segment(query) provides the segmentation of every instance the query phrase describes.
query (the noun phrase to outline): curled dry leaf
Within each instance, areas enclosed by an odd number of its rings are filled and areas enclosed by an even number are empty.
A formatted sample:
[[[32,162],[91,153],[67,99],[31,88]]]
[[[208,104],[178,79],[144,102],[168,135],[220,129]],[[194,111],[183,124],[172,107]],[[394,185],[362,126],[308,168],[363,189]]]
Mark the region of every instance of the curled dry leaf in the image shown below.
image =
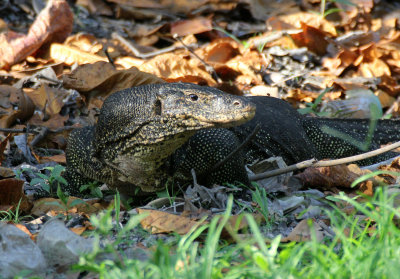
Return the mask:
[[[67,96],[68,92],[67,91],[48,86],[47,84],[43,84],[37,89],[32,91],[26,90],[25,92],[30,98],[32,100],[36,107],[43,111],[45,110],[46,114],[52,116],[57,115],[61,110],[63,106],[63,99]]]
[[[5,139],[0,142],[0,164],[1,166],[4,159],[4,152],[7,146],[9,140],[11,136],[11,133],[7,135]]]
[[[39,162],[42,163],[51,162],[55,162],[59,164],[66,164],[66,159],[65,154],[57,154],[59,155],[47,156],[39,157]]]
[[[32,209],[30,213],[36,216],[41,216],[46,214],[51,211],[58,213],[64,213],[64,207],[59,199],[51,198],[43,198],[35,201]],[[79,199],[75,197],[70,196],[67,203],[69,208],[71,212],[78,212],[88,214],[93,214],[98,212],[104,209],[100,204],[96,203],[92,204],[88,202],[84,202],[76,204],[73,208],[70,208],[71,203]]]
[[[62,42],[71,33],[73,25],[73,15],[66,0],[49,0],[45,9],[42,10],[30,28],[27,35],[22,34],[18,34],[14,32],[7,32],[0,35],[0,68],[8,68],[12,65],[24,59],[35,52],[43,45],[50,42]]]
[[[333,24],[321,16],[317,14],[308,12],[300,12],[296,13],[292,13],[283,15],[278,17],[282,21],[296,28],[300,28],[304,30],[303,25],[307,25],[319,30],[324,33],[328,33],[332,36],[337,36],[336,28]]]
[[[313,27],[302,22],[301,23],[301,27],[303,31],[300,33],[291,35],[292,38],[299,47],[307,47],[311,51],[319,55],[324,55],[327,50],[328,42],[325,38],[328,34],[318,29]]]
[[[188,233],[192,227],[200,224],[200,223],[189,218],[176,215],[156,210],[141,209],[137,209],[139,214],[145,213],[150,214],[140,222],[144,229],[150,230],[153,234],[160,233],[166,233],[175,232],[181,235]]]
[[[107,62],[109,60],[105,57],[99,56],[100,55],[84,52],[77,48],[60,44],[53,43],[50,48],[50,57],[57,61],[61,61],[68,65],[72,65],[75,63],[79,64],[94,63],[99,61],[103,61]]]
[[[174,54],[170,53],[160,55],[146,62],[139,66],[139,70],[156,75],[165,79],[169,80],[173,79],[177,81],[189,77],[196,77],[206,81],[208,85],[214,85],[215,81],[207,71],[199,67],[199,62],[192,59],[189,60],[183,55]]]
[[[250,7],[250,11],[253,17],[260,20],[267,20],[270,16],[278,14],[291,14],[299,11],[298,5],[292,0],[273,1],[257,0],[248,0],[243,2],[249,3]]]
[[[0,109],[0,127],[7,128],[11,126],[18,120],[21,122],[23,122],[27,120],[33,115],[35,107],[32,101],[22,90],[18,89],[19,90],[12,91],[9,98],[11,103],[17,108],[16,110],[12,107],[5,109]]]
[[[390,76],[391,72],[389,67],[383,60],[379,59],[374,59],[372,62],[362,63],[359,68],[359,73],[361,76],[368,77],[380,77],[385,75]]]
[[[143,1],[121,0],[108,0],[108,2],[119,3],[117,4],[129,6],[137,8],[145,8],[150,10],[153,9],[166,9],[175,13],[188,13],[193,10],[199,8],[203,5],[209,1],[205,0],[193,0],[189,1],[185,0],[149,0]]]
[[[240,53],[239,51],[239,47],[238,43],[230,39],[224,39],[226,38],[222,39],[221,39],[213,41],[205,50],[205,61],[209,63],[225,63]]]
[[[104,45],[98,41],[96,37],[93,35],[85,33],[80,33],[70,36],[65,40],[64,45],[75,47],[80,50],[86,52],[90,53],[95,54],[99,52],[103,49]]]
[[[32,206],[28,201],[27,197],[23,194],[23,186],[25,181],[19,179],[11,178],[5,179],[0,179],[0,205],[2,208],[6,207],[10,208],[10,207],[15,209],[21,199],[20,210],[27,212]]]
[[[288,242],[292,241],[299,242],[310,241],[313,234],[315,235],[317,241],[321,242],[322,241],[324,236],[323,234],[323,230],[319,224],[311,219],[311,228],[310,227],[308,223],[309,221],[305,219],[301,221],[300,221],[290,234],[286,237],[281,239],[281,242]],[[311,229],[314,231],[312,234]]]
[[[351,66],[356,60],[358,56],[359,55],[355,52],[347,49],[342,49],[342,50],[338,52],[336,56],[332,58],[325,58],[323,61],[323,66],[328,69],[333,75],[337,76],[341,75],[347,67]]]
[[[112,16],[113,15],[113,11],[111,9],[104,1],[100,0],[78,0],[76,4],[84,7],[92,14],[108,16]]]
[[[182,20],[171,24],[171,31],[170,29],[171,34],[176,34],[179,36],[184,36],[192,34],[197,34],[212,30],[212,23],[211,19],[202,17],[186,20]]]
[[[75,89],[81,93],[86,94],[84,93],[95,92],[100,93],[104,95],[135,86],[146,84],[163,83],[164,81],[156,76],[151,74],[139,71],[137,68],[133,68],[126,70],[116,70],[110,63],[102,62],[95,62],[97,63],[78,66],[72,73],[63,76],[63,83],[65,87]]]
[[[372,172],[368,170],[361,170],[355,163],[350,165],[341,165],[329,167],[308,168],[302,173],[296,175],[296,177],[300,179],[305,187],[318,188],[325,190],[334,190],[334,188],[351,188],[351,184],[358,178],[363,175]],[[361,189],[371,188],[372,184],[368,186],[369,181],[372,181],[373,185],[377,185],[381,179],[377,177],[373,177],[375,178],[363,182],[358,185],[358,188]]]

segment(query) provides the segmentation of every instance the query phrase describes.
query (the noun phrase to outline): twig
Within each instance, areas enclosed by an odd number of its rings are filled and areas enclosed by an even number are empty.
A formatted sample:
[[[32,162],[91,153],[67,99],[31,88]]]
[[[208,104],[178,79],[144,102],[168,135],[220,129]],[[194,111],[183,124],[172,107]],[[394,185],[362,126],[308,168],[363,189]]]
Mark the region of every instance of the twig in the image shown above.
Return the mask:
[[[218,75],[213,67],[201,58],[188,46],[181,40],[177,34],[175,34],[174,33],[173,38],[177,40],[194,56],[205,66],[207,72],[211,75],[213,79],[219,83],[221,83],[223,82],[221,78]]]
[[[0,128],[0,132],[11,133],[24,133],[28,132],[26,133],[37,134],[34,132],[30,132],[32,131],[27,132],[26,128],[20,129],[4,128]]]
[[[62,81],[48,77],[42,74],[37,74],[36,77],[38,79],[42,79],[48,81],[49,81],[59,86],[62,85]]]
[[[357,155],[339,159],[333,160],[324,161],[320,161],[313,159],[308,160],[289,166],[285,168],[279,169],[274,170],[258,174],[249,176],[250,181],[255,181],[278,175],[285,173],[310,167],[323,167],[332,166],[349,163],[357,161],[376,156],[394,149],[400,147],[400,141],[395,143],[394,143],[378,149],[372,151]]]
[[[103,49],[104,52],[110,64],[112,65],[114,69],[116,68],[115,65],[114,61],[110,55],[108,51],[108,47],[105,46]]]
[[[290,29],[286,30],[283,30],[275,32],[266,36],[261,37],[256,39],[254,39],[253,43],[255,47],[256,47],[270,43],[279,39],[283,37],[284,36],[288,36],[292,34],[296,34],[301,32],[303,30],[299,29]]]
[[[112,36],[112,38],[117,40],[127,48],[137,57],[143,59],[151,58],[151,57],[170,52],[178,49],[185,48],[185,46],[175,46],[175,45],[158,50],[146,53],[141,53],[134,45],[119,34],[117,32],[113,32],[111,36]],[[194,45],[189,45],[192,46],[196,46]]]

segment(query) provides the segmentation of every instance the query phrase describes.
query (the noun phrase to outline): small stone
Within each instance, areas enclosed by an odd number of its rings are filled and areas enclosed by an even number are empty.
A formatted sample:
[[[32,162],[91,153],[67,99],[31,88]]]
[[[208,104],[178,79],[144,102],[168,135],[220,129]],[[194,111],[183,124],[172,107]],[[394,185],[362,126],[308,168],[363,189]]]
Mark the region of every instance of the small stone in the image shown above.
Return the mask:
[[[37,243],[43,254],[47,260],[48,264],[52,266],[68,266],[72,264],[77,263],[81,254],[90,252],[94,246],[91,241],[82,237],[67,229],[62,221],[56,218],[54,218],[47,222],[43,227],[37,238]]]
[[[28,235],[16,227],[12,225],[5,224],[0,222],[0,278],[12,278],[24,270],[28,270],[32,272],[28,275],[42,275],[46,267],[46,261],[39,247],[32,241]]]

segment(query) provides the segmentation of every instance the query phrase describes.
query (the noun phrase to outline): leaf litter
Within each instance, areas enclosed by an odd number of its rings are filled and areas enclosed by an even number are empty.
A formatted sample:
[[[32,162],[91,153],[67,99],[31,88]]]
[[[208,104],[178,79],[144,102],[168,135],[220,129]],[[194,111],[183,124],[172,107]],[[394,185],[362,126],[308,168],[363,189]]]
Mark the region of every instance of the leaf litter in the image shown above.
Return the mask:
[[[380,102],[382,110],[394,117],[399,117],[400,49],[398,43],[400,38],[399,19],[394,11],[400,7],[395,3],[353,0],[354,6],[332,1],[327,8],[338,8],[337,12],[321,16],[320,1],[271,1],[165,1],[84,0],[72,5],[63,0],[42,1],[43,10],[32,6],[30,1],[10,1],[0,8],[0,55],[0,126],[4,131],[1,136],[2,166],[0,185],[0,207],[6,211],[19,209],[37,218],[25,224],[36,234],[39,230],[38,221],[65,212],[61,205],[55,205],[53,200],[44,206],[24,189],[35,187],[29,184],[39,173],[48,175],[48,168],[60,163],[65,164],[64,152],[68,135],[73,128],[94,124],[104,99],[115,91],[143,84],[182,81],[217,87],[229,93],[243,95],[270,95],[284,99],[299,108],[306,108],[305,103],[314,103],[325,88],[331,88],[322,98],[314,113],[329,112],[336,117],[369,116],[368,106],[362,106],[361,102]],[[331,234],[323,210],[330,207],[324,197],[343,191],[351,197],[361,193],[372,196],[375,187],[383,184],[396,185],[398,178],[390,173],[400,171],[398,160],[380,167],[386,174],[373,176],[353,188],[352,183],[361,175],[372,172],[354,165],[317,168],[310,168],[301,173],[285,175],[259,182],[260,188],[267,191],[267,207],[269,214],[264,235],[270,238],[282,233],[282,241],[305,241],[311,238],[311,227],[319,240]],[[210,189],[194,183],[186,191],[181,200],[163,199],[163,204],[156,206],[151,202],[135,209],[136,213],[146,212],[148,216],[142,220],[142,227],[153,233],[187,233],[192,227],[209,221],[211,217],[224,211],[228,194],[239,190],[232,187],[217,185]],[[70,228],[80,233],[89,228],[87,214],[101,211],[113,201],[106,197],[101,202],[97,197],[85,201],[89,206],[72,205],[67,201],[68,212],[74,216],[76,223],[70,222]],[[238,199],[238,204],[233,209],[232,223],[245,210],[250,210],[257,220],[262,206],[248,195]],[[258,162],[261,173],[269,168],[264,162]],[[272,165],[283,167],[279,159]],[[343,210],[351,210],[351,206],[345,205]],[[122,206],[123,213],[128,209]]]

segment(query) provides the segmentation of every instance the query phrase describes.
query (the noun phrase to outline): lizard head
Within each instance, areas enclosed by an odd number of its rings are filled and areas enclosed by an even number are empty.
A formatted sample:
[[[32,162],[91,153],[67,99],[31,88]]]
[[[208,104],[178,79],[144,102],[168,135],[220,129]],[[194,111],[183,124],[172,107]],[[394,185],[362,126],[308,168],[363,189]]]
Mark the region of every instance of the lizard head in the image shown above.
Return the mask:
[[[201,86],[187,83],[172,83],[166,84],[159,88],[156,99],[153,106],[155,114],[163,118],[174,119],[189,127],[230,127],[242,124],[253,118],[255,114],[255,105],[243,97],[231,95],[214,88]]]
[[[164,83],[145,85],[123,90],[113,94],[106,99],[100,113],[96,129],[95,138],[96,152],[116,141],[126,143],[127,149],[129,145],[141,144],[139,145],[162,143],[166,145],[173,141],[175,150],[199,129],[218,127],[230,127],[239,125],[251,119],[255,113],[255,106],[244,98],[228,94],[214,88],[185,83]]]

